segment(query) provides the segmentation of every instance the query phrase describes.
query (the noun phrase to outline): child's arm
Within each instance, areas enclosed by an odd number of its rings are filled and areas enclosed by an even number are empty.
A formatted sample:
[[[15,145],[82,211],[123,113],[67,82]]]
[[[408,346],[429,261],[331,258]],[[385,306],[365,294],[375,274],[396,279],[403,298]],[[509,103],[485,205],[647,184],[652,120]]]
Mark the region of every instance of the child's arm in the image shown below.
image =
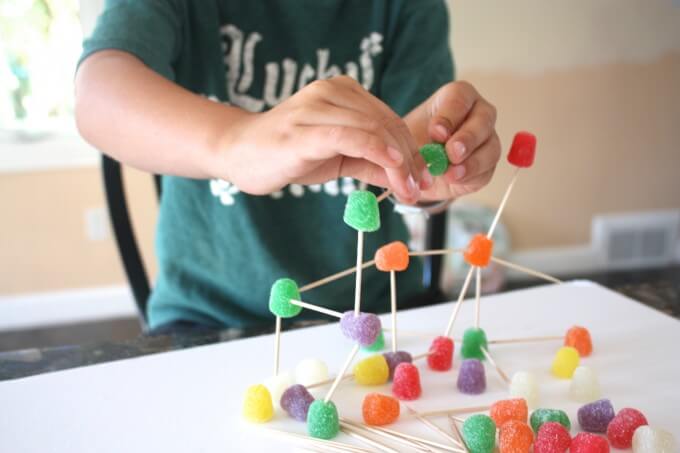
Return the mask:
[[[354,177],[374,185],[389,186],[406,202],[416,202],[420,195],[418,186],[425,164],[416,152],[416,144],[405,123],[383,103],[346,76],[312,83],[270,111],[262,113],[249,113],[237,108],[216,103],[189,92],[152,71],[133,55],[115,50],[104,50],[91,55],[80,65],[76,79],[76,121],[84,138],[102,151],[125,163],[150,172],[197,178],[222,178],[234,183],[243,191],[254,194],[270,193],[290,183],[321,183],[340,176]]]

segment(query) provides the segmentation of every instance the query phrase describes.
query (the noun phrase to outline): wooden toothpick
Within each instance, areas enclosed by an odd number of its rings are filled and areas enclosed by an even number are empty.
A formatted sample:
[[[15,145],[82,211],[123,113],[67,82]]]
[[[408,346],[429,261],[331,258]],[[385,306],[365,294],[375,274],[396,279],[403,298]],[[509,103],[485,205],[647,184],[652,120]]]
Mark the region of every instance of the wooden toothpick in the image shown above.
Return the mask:
[[[517,167],[514,173],[510,183],[506,190],[495,216],[489,229],[487,234],[487,238],[491,238],[496,227],[507,202],[511,192],[517,179],[519,173],[520,167]]]
[[[290,303],[297,306],[314,311],[331,316],[338,318],[342,318],[343,314],[337,311],[323,307],[297,300],[291,299]]]
[[[361,344],[357,343],[353,346],[351,351],[332,385],[325,397],[323,402],[328,403],[331,399],[341,380],[342,380],[345,373],[351,364],[352,361],[359,350]]]
[[[537,342],[550,341],[563,340],[565,336],[561,335],[562,336],[550,336],[528,337],[524,337],[507,339],[491,340],[488,341],[488,344],[510,344],[514,343]]]
[[[335,378],[332,378],[317,382],[313,384],[309,385],[306,386],[307,389],[317,388],[318,387],[325,386],[325,385],[333,383],[337,377],[333,377]],[[341,377],[341,381],[347,380],[353,378],[354,374],[352,373],[347,373]]]
[[[384,452],[389,453],[399,453],[398,451],[392,448],[381,442],[375,440],[361,433],[358,429],[346,425],[342,426],[341,424],[341,429],[344,433],[361,441],[372,447]]]
[[[481,298],[481,268],[476,266],[476,279],[475,302],[475,328],[478,329],[480,328],[480,320]]]
[[[457,421],[455,417],[449,415],[448,419],[449,417],[450,424],[466,453],[470,453],[470,451],[466,444],[465,440],[457,425],[456,421]]]
[[[355,292],[355,299],[354,308],[355,316],[358,316],[360,312],[361,298],[362,274],[363,247],[364,237],[364,232],[358,229],[357,236],[357,254],[356,269]]]
[[[463,249],[447,248],[449,249],[435,249],[419,251],[413,251],[409,252],[409,256],[425,256],[440,255],[444,255],[463,252]]]
[[[490,354],[487,350],[486,348],[482,347],[480,348],[485,356],[489,362],[496,370],[499,375],[503,380],[506,384],[510,385],[511,381],[510,380],[503,370],[499,367]]]
[[[564,282],[554,277],[544,273],[528,268],[524,266],[520,265],[495,257],[491,257],[491,260],[497,263],[502,266],[516,270],[524,273],[530,275],[537,277],[550,282],[560,284]]]
[[[452,333],[453,327],[461,307],[463,299],[464,299],[474,271],[474,267],[470,267],[467,275],[464,281],[463,286],[461,289],[458,300],[450,318],[445,331],[444,336],[450,337]]]
[[[429,411],[425,412],[421,412],[420,416],[429,417],[444,416],[462,414],[482,412],[488,411],[491,407],[487,405],[487,406],[462,407],[449,409]]]
[[[307,284],[299,288],[299,292],[302,293],[321,286],[339,279],[346,276],[350,275],[356,272],[356,266],[352,266],[352,267],[316,281]],[[363,263],[362,265],[362,269],[365,269],[374,265],[376,260],[371,260]]]
[[[408,446],[410,451],[414,449],[418,451],[426,452],[430,452],[431,450],[423,445],[412,440],[407,439],[396,434],[389,433],[375,427],[360,423],[347,420],[343,418],[340,418],[340,426],[353,428],[353,429],[362,431],[388,439],[393,442]]]
[[[437,432],[452,442],[456,445],[460,447],[460,444],[457,439],[429,420],[410,407],[406,405],[404,405],[410,413],[417,419],[434,431]]]
[[[276,315],[275,328],[275,335],[274,358],[274,376],[278,376],[279,371],[280,355],[280,348],[281,326],[281,317]]]
[[[372,432],[380,432],[414,442],[418,444],[421,444],[443,450],[456,453],[463,453],[463,451],[459,448],[449,446],[433,441],[408,434],[380,426],[369,426],[341,418],[342,421],[355,426],[360,426],[365,429]]]
[[[397,348],[397,325],[396,321],[397,313],[397,307],[396,284],[396,273],[393,269],[390,272],[391,310],[391,334],[392,352],[396,354]]]
[[[271,428],[258,427],[257,429],[262,432],[271,436],[289,439],[305,444],[323,447],[327,451],[341,451],[359,453],[370,453],[373,451],[367,449],[335,441],[326,440],[318,438],[314,438],[309,436]]]
[[[378,196],[377,195],[377,200],[379,204],[381,202],[390,196],[393,193],[391,189],[388,189],[386,190]]]

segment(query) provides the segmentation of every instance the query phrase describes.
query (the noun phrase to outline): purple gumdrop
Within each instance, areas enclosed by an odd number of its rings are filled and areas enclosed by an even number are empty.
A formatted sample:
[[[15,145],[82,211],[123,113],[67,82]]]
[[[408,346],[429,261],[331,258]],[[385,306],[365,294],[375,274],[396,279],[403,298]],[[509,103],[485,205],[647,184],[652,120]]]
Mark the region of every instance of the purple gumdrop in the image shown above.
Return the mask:
[[[579,424],[584,431],[596,433],[605,433],[610,422],[615,416],[615,411],[609,399],[602,399],[582,406],[578,411],[577,416]]]
[[[375,341],[382,328],[380,320],[375,314],[361,312],[357,317],[353,311],[346,311],[340,321],[341,332],[347,337],[358,342],[363,346],[367,346],[372,345]]]
[[[281,397],[280,405],[293,419],[304,422],[306,421],[309,408],[315,399],[309,392],[306,387],[300,384],[295,384],[284,391]]]
[[[485,391],[486,387],[485,370],[481,361],[476,359],[465,359],[462,362],[459,372],[457,383],[457,387],[462,393],[469,394],[479,394]]]
[[[383,353],[388,365],[389,371],[389,379],[392,380],[393,378],[395,368],[401,363],[412,363],[412,358],[411,354],[405,351],[398,351],[394,352],[389,352]]]

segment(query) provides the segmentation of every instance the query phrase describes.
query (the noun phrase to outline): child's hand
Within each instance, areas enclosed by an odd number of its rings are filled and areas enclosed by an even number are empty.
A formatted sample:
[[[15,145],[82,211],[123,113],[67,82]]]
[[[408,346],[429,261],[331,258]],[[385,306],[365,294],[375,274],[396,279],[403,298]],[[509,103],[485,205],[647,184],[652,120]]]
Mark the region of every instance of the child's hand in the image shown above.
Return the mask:
[[[420,197],[419,183],[425,167],[424,162],[417,152],[417,145],[405,122],[386,105],[361,87],[358,83],[349,77],[342,76],[311,83],[293,96],[268,112],[246,115],[226,132],[218,154],[214,171],[216,175],[232,182],[244,191],[255,194],[271,193],[290,183],[314,184],[324,182],[342,176],[353,177],[377,186],[391,187],[397,196],[406,202],[416,202]]]
[[[431,189],[423,192],[423,199],[441,199],[454,198],[479,190],[490,181],[501,153],[500,142],[495,130],[496,108],[487,101],[468,82],[452,82],[441,87],[426,101],[408,115],[406,121],[421,145],[432,141],[444,143],[451,166],[443,176],[435,179],[435,184]]]

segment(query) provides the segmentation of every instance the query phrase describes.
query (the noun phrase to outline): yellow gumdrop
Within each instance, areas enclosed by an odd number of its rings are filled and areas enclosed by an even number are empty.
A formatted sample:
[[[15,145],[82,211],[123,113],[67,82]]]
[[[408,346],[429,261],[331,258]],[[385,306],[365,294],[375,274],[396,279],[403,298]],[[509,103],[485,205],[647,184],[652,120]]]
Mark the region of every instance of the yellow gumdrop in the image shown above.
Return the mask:
[[[556,354],[552,366],[552,373],[559,378],[571,379],[575,370],[579,365],[580,357],[578,351],[572,347],[566,346],[560,348]]]
[[[357,363],[354,368],[354,375],[356,382],[362,385],[378,385],[385,384],[389,378],[389,368],[386,359],[382,354],[371,356]]]
[[[243,407],[243,416],[249,421],[257,423],[263,423],[268,421],[273,417],[274,411],[271,395],[268,389],[264,385],[258,384],[249,387],[246,392]]]

